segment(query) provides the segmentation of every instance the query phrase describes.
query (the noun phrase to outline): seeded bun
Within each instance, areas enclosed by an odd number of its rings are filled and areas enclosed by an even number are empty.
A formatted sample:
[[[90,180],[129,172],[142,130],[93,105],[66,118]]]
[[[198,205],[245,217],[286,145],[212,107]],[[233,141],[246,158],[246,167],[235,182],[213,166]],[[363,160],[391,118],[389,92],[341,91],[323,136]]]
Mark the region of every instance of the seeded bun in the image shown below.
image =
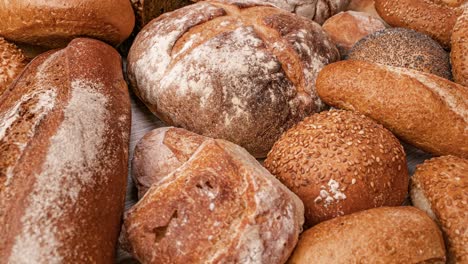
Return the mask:
[[[468,87],[468,7],[463,14],[458,19],[455,25],[451,39],[452,48],[451,50],[452,74],[453,72],[454,81],[464,86]]]
[[[412,179],[411,198],[414,205],[428,213],[439,225],[443,231],[448,250],[448,263],[468,263],[468,203],[468,160],[452,156],[443,156],[426,161],[424,164],[418,166],[416,171]]]
[[[10,43],[0,37],[0,96],[6,91],[8,87],[17,75],[23,70],[27,63],[26,59],[22,51],[13,44]]]
[[[310,226],[335,217],[371,208],[383,206],[397,206],[402,204],[407,194],[409,181],[404,150],[399,141],[387,130],[369,118],[350,111],[335,110],[310,116],[282,135],[269,153],[264,166],[284,184],[301,198],[305,206],[306,223]]]
[[[290,264],[307,264],[312,263],[319,264],[380,263],[393,264],[408,263],[445,263],[445,250],[442,235],[436,224],[423,212],[413,207],[382,207],[368,210],[337,218],[324,222],[310,229],[303,233],[295,250],[288,262]]]
[[[433,74],[447,79],[451,79],[450,56],[437,42],[426,35],[409,29],[399,28],[388,28],[372,34],[364,38],[357,42],[348,55],[348,59],[359,60],[391,66],[408,68]]]

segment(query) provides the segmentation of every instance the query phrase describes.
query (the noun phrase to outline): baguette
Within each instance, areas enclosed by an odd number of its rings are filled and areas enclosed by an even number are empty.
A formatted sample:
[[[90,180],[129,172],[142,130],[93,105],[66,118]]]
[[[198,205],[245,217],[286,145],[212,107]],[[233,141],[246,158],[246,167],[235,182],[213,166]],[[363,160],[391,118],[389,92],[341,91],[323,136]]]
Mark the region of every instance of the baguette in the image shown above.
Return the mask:
[[[462,157],[468,157],[468,92],[467,88],[437,76],[413,70],[388,66],[361,61],[348,60],[332,64],[326,67],[321,71],[317,80],[317,90],[320,96],[326,103],[335,107],[358,111],[378,121],[403,140],[430,153],[438,155],[446,155],[450,154]]]
[[[0,259],[6,263],[113,263],[121,216],[123,210],[126,187],[130,120],[130,105],[127,87],[122,74],[120,56],[111,47],[97,40],[85,39],[75,39],[65,49],[48,52],[32,61],[7,92],[0,99],[0,234]]]

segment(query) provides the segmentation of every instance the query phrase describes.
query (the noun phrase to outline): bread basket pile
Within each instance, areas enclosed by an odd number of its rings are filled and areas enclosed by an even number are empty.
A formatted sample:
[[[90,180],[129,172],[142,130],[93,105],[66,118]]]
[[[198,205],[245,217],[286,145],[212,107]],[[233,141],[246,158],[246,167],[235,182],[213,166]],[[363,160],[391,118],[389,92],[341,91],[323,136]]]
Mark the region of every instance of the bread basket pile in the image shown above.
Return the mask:
[[[464,0],[171,0],[74,0],[70,1],[0,0],[0,263],[264,263],[268,264],[343,263],[468,263],[468,2]]]

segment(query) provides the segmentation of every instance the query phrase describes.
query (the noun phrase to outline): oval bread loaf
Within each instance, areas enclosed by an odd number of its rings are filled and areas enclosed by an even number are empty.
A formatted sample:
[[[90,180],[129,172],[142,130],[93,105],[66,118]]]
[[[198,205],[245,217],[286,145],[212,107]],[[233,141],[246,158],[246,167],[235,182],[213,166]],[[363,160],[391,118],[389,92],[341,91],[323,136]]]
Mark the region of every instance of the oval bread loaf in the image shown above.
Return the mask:
[[[8,42],[4,39],[0,37],[0,96],[6,91],[8,87],[13,81],[21,72],[27,64],[27,60],[21,50],[13,44]]]
[[[123,42],[131,33],[134,26],[135,19],[131,4],[128,0],[71,0],[65,1],[57,0],[39,1],[17,0],[15,1],[0,1],[0,35],[11,41],[43,46],[50,48],[64,47],[71,40],[76,37],[85,36],[102,40],[113,45],[117,45]]]
[[[32,61],[0,101],[0,234],[0,259],[8,263],[113,263],[125,198],[130,124],[130,104],[127,87],[123,77],[120,55],[111,47],[97,40],[85,39],[75,39],[65,49],[48,52]]]
[[[468,88],[468,6],[464,13],[458,19],[455,25],[451,39],[452,48],[451,53],[452,71],[453,73],[454,81]]]
[[[265,167],[284,184],[301,198],[305,206],[306,224],[310,226],[329,219],[358,211],[381,206],[397,206],[402,205],[408,192],[409,179],[406,164],[406,156],[400,142],[393,136],[391,132],[369,118],[349,111],[340,110],[320,113],[307,118],[286,132],[275,144],[265,161]]]
[[[141,263],[285,263],[297,242],[304,220],[304,209],[301,200],[285,187],[266,170],[244,149],[227,141],[206,138],[196,149],[189,159],[161,180],[150,188],[140,201],[125,214],[122,243]],[[180,142],[176,143],[178,139],[172,139],[174,148],[186,153],[186,143],[192,135],[188,132],[179,136]],[[157,143],[151,146],[157,150],[161,145]],[[159,159],[155,162],[162,162],[161,166],[165,166],[165,161]],[[171,128],[165,132],[166,138]],[[138,164],[138,166],[148,166],[148,164]]]
[[[428,152],[438,155],[453,155],[468,158],[468,92],[467,88],[434,75],[408,69],[388,66],[361,61],[346,60],[329,65],[321,71],[317,80],[317,90],[322,99],[327,103],[335,107],[361,112],[379,122],[403,140]]]
[[[323,264],[334,263],[338,264],[359,263],[386,263],[390,264],[409,263],[436,263],[441,264],[445,263],[445,251],[444,242],[440,231],[435,223],[423,212],[413,207],[381,207],[337,218],[321,223],[306,231],[302,234],[297,247],[287,264],[305,264],[312,263]]]
[[[315,81],[318,71],[329,63],[339,59],[339,52],[319,25],[307,19],[257,1],[250,1],[239,3],[235,1],[206,1],[191,5],[163,15],[146,26],[138,35],[129,53],[128,62],[129,79],[135,92],[150,109],[154,113],[167,124],[181,127],[205,136],[225,139],[245,147],[254,157],[265,157],[268,151],[281,133],[311,113],[322,109],[323,105],[315,92]]]
[[[468,263],[468,164],[468,160],[452,156],[443,156],[426,161],[421,165],[417,166],[416,171],[412,178],[411,199],[415,206],[427,212],[440,226],[444,234],[448,251],[448,263]]]

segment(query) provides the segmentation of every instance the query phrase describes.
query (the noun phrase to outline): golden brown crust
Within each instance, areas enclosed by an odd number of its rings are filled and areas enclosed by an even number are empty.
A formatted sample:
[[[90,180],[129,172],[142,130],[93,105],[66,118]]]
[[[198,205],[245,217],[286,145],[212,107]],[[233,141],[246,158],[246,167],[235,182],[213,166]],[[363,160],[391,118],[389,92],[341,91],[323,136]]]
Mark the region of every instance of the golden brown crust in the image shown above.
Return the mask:
[[[134,156],[132,162],[133,173],[132,174],[134,181],[138,189],[138,195],[141,199],[148,189],[155,184],[161,181],[168,175],[188,160],[198,148],[207,138],[188,131],[184,129],[169,127],[153,130],[145,135],[138,143],[135,148]]]
[[[430,209],[429,213],[434,215],[436,221],[442,229],[447,243],[448,253],[448,263],[464,263],[468,262],[468,192],[468,160],[452,156],[444,156],[426,161],[424,164],[418,166],[416,171],[412,179],[412,200],[414,204],[424,210]],[[429,203],[429,208],[422,208],[420,207],[421,201],[418,192],[424,196]]]
[[[454,25],[458,16],[461,15],[462,10],[463,9],[446,5],[434,0],[375,0],[376,9],[380,16],[390,25],[396,27],[403,27],[412,29],[421,32],[430,36],[436,40],[445,48],[450,48],[450,39]]]
[[[170,12],[177,9],[187,5],[191,4],[191,0],[131,0],[136,17],[136,24],[137,30],[142,28],[152,20],[167,12]]]
[[[327,103],[335,107],[358,111],[376,120],[402,139],[428,152],[439,155],[454,155],[462,157],[468,157],[468,133],[467,129],[468,117],[468,92],[467,88],[434,75],[412,70],[370,63],[369,62],[348,60],[329,65],[321,71],[317,80],[317,90],[322,99]]]
[[[264,163],[265,167],[284,184],[301,198],[305,205],[306,223],[309,227],[329,219],[358,211],[381,206],[397,206],[402,204],[408,192],[409,179],[406,164],[406,156],[400,143],[390,132],[369,118],[349,111],[339,111],[321,112],[307,118],[283,134],[273,147]]]
[[[13,81],[21,72],[27,64],[27,61],[22,51],[17,47],[13,44],[8,42],[0,36],[0,97],[6,91],[8,87]]]
[[[97,40],[85,39],[75,39],[64,49],[45,53],[31,62],[0,100],[0,233],[0,258],[8,263],[76,263],[112,263],[124,204],[127,169],[130,122],[130,105],[126,83],[123,78],[120,55],[109,46]]]
[[[35,1],[20,0],[16,1],[4,1],[0,2],[0,23],[0,35],[11,41],[20,42],[53,48],[64,47],[71,40],[76,37],[85,36],[99,39],[113,45],[117,45],[124,41],[131,33],[133,29],[135,19],[131,5],[128,0],[85,0],[63,1],[58,0],[46,1]]]
[[[292,251],[302,230],[303,218],[303,206],[301,200],[279,182],[242,148],[226,141],[220,140],[206,139],[183,165],[179,167],[157,184],[153,185],[139,202],[126,213],[124,223],[124,243],[137,259],[144,263],[284,263]]]
[[[154,20],[141,31],[134,43],[128,57],[128,66],[129,78],[136,93],[151,110],[155,114],[167,124],[185,128],[196,133],[215,138],[222,138],[243,146],[256,157],[265,157],[268,151],[282,132],[308,115],[324,107],[315,92],[315,79],[318,71],[328,63],[337,60],[339,56],[337,49],[320,26],[306,19],[256,1],[232,1],[210,1],[197,3],[163,15]]]
[[[452,76],[449,55],[437,42],[428,36],[410,29],[400,28],[389,28],[370,35],[359,41],[351,50],[347,58],[353,60],[360,60],[397,67],[401,67],[431,73],[450,80]]]
[[[451,39],[452,48],[451,53],[452,70],[454,81],[468,88],[468,6],[463,14],[458,19],[455,25]]]
[[[364,37],[375,32],[386,28],[382,21],[366,13],[351,11],[345,11],[347,12],[342,12],[332,17],[325,22],[322,27],[329,35],[339,50],[342,57],[348,54],[349,50],[353,47],[354,44]]]
[[[386,263],[390,264],[405,263],[445,263],[445,248],[441,233],[436,224],[423,212],[413,207],[380,207],[333,219],[319,224],[303,233],[295,250],[288,262],[290,264],[299,264],[316,263],[320,264],[331,263],[341,264],[350,263]]]

